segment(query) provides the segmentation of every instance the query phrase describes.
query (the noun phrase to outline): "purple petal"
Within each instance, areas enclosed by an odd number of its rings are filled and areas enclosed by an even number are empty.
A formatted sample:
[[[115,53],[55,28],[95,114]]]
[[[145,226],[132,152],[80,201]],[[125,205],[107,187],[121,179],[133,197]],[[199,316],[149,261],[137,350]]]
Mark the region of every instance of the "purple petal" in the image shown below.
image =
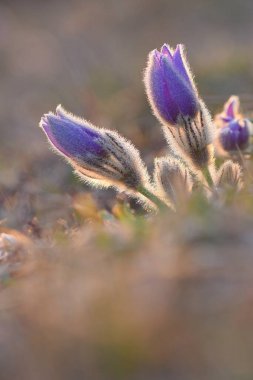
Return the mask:
[[[93,128],[95,127],[91,127],[89,123],[84,124],[84,120],[82,120],[72,115],[64,110],[61,106],[57,106],[56,111],[56,115],[66,123],[69,127],[73,127],[74,128],[78,126],[82,128],[85,127],[85,131],[88,135],[92,137],[97,138],[99,137],[99,135],[98,131]]]
[[[166,57],[162,57],[162,64],[164,75],[165,80],[167,85],[170,96],[178,107],[180,113],[185,116],[195,117],[199,109],[199,105],[197,95],[193,89],[188,84],[178,73],[175,69],[170,61]]]
[[[66,156],[73,159],[76,158],[83,158],[87,157],[91,154],[99,156],[99,157],[104,155],[105,151],[99,140],[101,136],[99,132],[89,126],[81,125],[73,120],[71,116],[64,115],[64,118],[53,114],[47,114],[42,119],[40,124],[53,146]]]
[[[161,59],[163,58],[158,51],[154,51],[151,57],[151,66],[147,80],[150,90],[151,95],[155,108],[155,110],[162,118],[170,123],[175,124],[177,120],[179,113],[178,107],[174,101],[168,89],[167,82],[164,77],[164,72],[163,68],[161,64]]]
[[[249,130],[246,121],[242,127],[241,125],[240,132],[238,140],[238,144],[239,148],[243,149],[247,147],[249,143],[249,137],[250,133]]]
[[[190,76],[189,72],[187,68],[187,64],[184,57],[183,49],[183,45],[179,44],[181,45],[177,45],[176,49],[173,56],[173,62],[175,66],[175,67],[178,71],[190,86],[191,88],[193,85],[192,80]]]
[[[232,121],[232,119],[233,118],[229,117],[220,116],[220,117],[222,120],[223,121],[227,123],[228,122]]]
[[[160,67],[161,57],[162,59],[162,54],[156,49],[151,52],[151,60],[154,66],[158,69]]]
[[[225,127],[220,130],[220,141],[222,146],[224,150],[228,151],[232,151],[236,149],[236,138],[234,132],[229,129],[229,127]]]
[[[231,96],[227,102],[224,107],[224,111],[227,117],[230,117],[231,119],[235,119],[237,114],[238,114],[239,108],[239,98],[236,96]]]
[[[222,147],[227,151],[234,151],[238,149],[243,149],[247,147],[249,140],[249,130],[246,124],[241,125],[239,120],[234,120],[225,127],[221,128],[220,133],[220,139]]]
[[[172,59],[173,57],[173,55],[172,50],[168,44],[164,44],[161,49],[161,53],[162,55],[166,55],[168,58]]]

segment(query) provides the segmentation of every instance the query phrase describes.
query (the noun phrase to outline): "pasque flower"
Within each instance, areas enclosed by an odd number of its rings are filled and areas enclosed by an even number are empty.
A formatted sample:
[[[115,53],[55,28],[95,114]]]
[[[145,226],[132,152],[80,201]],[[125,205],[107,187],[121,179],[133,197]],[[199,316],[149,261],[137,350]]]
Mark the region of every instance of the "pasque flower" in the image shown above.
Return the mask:
[[[150,53],[144,79],[147,95],[155,116],[162,122],[165,135],[170,145],[176,142],[176,147],[181,149],[181,152],[191,158],[192,162],[200,168],[209,164],[212,160],[212,150],[208,146],[212,143],[213,137],[213,130],[210,116],[203,102],[199,97],[190,69],[185,57],[183,45],[178,45],[174,51],[169,45],[165,44],[160,51],[154,50]]]
[[[140,186],[148,186],[149,182],[149,178],[146,168],[141,159],[138,151],[131,143],[122,137],[116,132],[96,127],[87,121],[76,117],[66,111],[59,105],[56,110],[56,114],[50,113],[44,115],[41,120],[40,125],[54,150],[65,158],[74,168],[77,174],[87,182],[93,185],[106,187],[113,186],[122,189],[135,190]]]
[[[185,201],[189,196],[191,192],[193,184],[192,178],[188,169],[180,160],[174,158],[166,157],[168,158],[163,157],[163,158],[155,158],[154,178],[154,182],[157,190],[161,197],[168,200],[173,206],[177,206]]]
[[[244,150],[248,146],[250,137],[251,122],[240,114],[239,111],[240,102],[238,96],[231,96],[225,104],[222,113],[216,115],[215,121],[219,129],[218,137],[219,143],[222,149],[228,152],[240,150]]]
[[[232,188],[236,191],[238,191],[242,188],[243,184],[242,179],[242,171],[240,165],[230,160],[224,162],[219,169],[216,175],[215,186],[218,188],[228,188],[228,187]]]
[[[225,151],[234,151],[239,150],[237,149],[243,150],[248,147],[250,133],[249,135],[249,132],[248,123],[246,119],[243,119],[239,120],[232,120],[232,121],[228,123],[228,125],[220,129],[219,134],[219,141],[222,147]]]

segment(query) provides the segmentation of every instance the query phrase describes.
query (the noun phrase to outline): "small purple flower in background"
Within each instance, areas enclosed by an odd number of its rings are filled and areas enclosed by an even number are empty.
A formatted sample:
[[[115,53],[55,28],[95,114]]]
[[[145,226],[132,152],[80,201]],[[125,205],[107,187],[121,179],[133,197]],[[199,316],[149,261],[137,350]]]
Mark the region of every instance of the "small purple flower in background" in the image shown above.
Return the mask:
[[[160,51],[154,50],[150,53],[147,67],[145,72],[144,81],[148,98],[155,116],[160,120],[163,125],[164,133],[170,146],[181,150],[181,154],[186,155],[199,169],[212,163],[213,158],[212,147],[210,145],[213,140],[213,128],[210,115],[203,102],[199,97],[190,69],[185,57],[183,45],[178,45],[174,51],[169,45],[165,44]]]
[[[249,141],[249,137],[250,135],[248,126],[246,120],[234,120],[230,122],[229,121],[228,125],[220,129],[219,134],[219,141],[222,147],[225,151],[234,151],[239,150],[237,149],[243,150],[248,147]]]
[[[44,115],[41,120],[40,125],[54,150],[62,155],[72,165],[79,176],[91,185],[106,187],[113,186],[126,190],[135,190],[139,187],[149,187],[149,177],[146,168],[141,159],[138,150],[128,141],[121,136],[116,132],[96,127],[87,121],[76,117],[66,111],[59,105],[56,110],[56,114],[50,113]]]
[[[223,112],[215,116],[215,122],[219,129],[218,134],[218,141],[220,146],[224,151],[229,152],[237,151],[239,149],[243,151],[248,147],[250,138],[250,133],[252,126],[251,122],[240,114],[239,111],[240,102],[238,96],[231,96],[224,106]]]

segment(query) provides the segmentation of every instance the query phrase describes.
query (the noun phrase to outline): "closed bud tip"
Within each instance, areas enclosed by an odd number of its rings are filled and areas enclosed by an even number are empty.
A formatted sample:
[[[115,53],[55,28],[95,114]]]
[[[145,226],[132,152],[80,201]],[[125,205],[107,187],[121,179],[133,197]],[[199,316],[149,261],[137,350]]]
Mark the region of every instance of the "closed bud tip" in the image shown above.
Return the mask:
[[[238,191],[242,188],[243,184],[242,179],[242,171],[240,165],[230,160],[229,160],[222,164],[222,165],[219,169],[216,175],[216,177],[215,184],[217,188],[232,188]]]
[[[174,205],[178,205],[184,201],[188,198],[190,194],[192,189],[193,183],[190,173],[187,167],[178,160],[169,158],[161,158],[155,160],[154,180],[157,191],[164,197],[168,199],[170,203]]]

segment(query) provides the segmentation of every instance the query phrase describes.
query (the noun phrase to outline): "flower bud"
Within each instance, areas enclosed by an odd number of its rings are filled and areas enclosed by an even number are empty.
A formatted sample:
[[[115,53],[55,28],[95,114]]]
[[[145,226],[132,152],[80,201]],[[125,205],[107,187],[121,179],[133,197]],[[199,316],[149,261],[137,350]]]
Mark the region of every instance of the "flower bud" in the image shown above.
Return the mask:
[[[148,97],[154,113],[162,123],[177,124],[180,117],[182,115],[186,117],[195,117],[199,111],[198,96],[190,71],[184,56],[182,45],[178,45],[175,51],[165,44],[161,49],[161,51],[155,50],[150,53],[144,80]]]
[[[167,45],[164,45],[159,53],[156,49],[150,53],[144,79],[147,95],[153,111],[155,115],[162,123],[164,132],[169,144],[180,150],[182,154],[186,155],[196,167],[201,168],[211,163],[213,159],[213,154],[212,147],[208,146],[213,142],[213,128],[210,116],[203,102],[199,97],[190,69],[185,57],[182,45],[177,45],[175,51]]]
[[[144,186],[150,182],[146,168],[141,159],[138,150],[128,141],[122,137],[116,132],[105,129],[98,128],[87,121],[76,117],[67,112],[59,105],[56,110],[56,114],[50,113],[44,115],[41,120],[40,125],[54,150],[65,158],[74,168],[77,174],[84,180],[92,185],[103,187],[114,186],[126,190],[135,190],[140,186]]]
[[[216,175],[215,185],[219,188],[224,188],[228,187],[232,188],[236,190],[240,190],[241,189],[243,184],[242,181],[242,173],[240,165],[230,160],[228,160],[220,167]]]
[[[177,159],[165,158],[155,159],[154,181],[156,188],[162,197],[166,198],[166,196],[173,205],[177,205],[181,203],[186,199],[187,199],[192,190],[193,182],[190,174],[188,169]]]

